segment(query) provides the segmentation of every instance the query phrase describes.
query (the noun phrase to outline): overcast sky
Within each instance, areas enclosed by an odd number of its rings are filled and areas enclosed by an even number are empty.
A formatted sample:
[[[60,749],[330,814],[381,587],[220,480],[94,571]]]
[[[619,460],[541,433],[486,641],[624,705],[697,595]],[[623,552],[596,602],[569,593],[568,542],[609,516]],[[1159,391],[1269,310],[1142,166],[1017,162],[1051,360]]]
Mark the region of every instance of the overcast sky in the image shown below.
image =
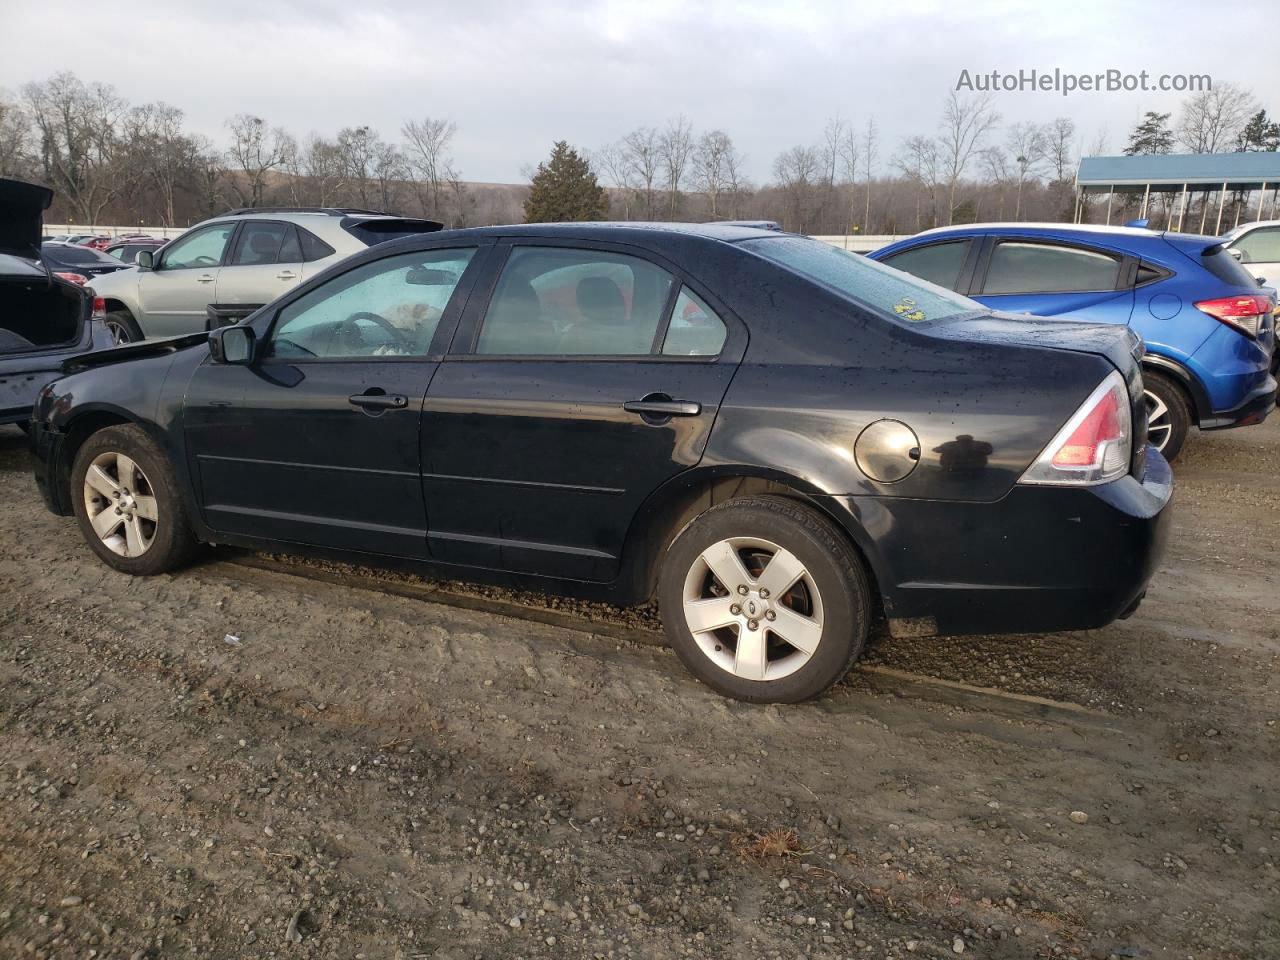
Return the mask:
[[[775,154],[792,145],[818,143],[826,117],[840,115],[861,126],[873,114],[881,130],[881,168],[888,166],[902,136],[934,131],[942,102],[965,68],[973,73],[1022,69],[1207,74],[1251,88],[1273,113],[1280,112],[1280,64],[1264,37],[1274,34],[1275,2],[1121,4],[1083,0],[1051,6],[993,0],[958,2],[691,2],[577,3],[548,0],[448,2],[292,0],[89,4],[56,0],[0,0],[0,87],[12,92],[63,69],[113,85],[132,102],[162,99],[185,110],[188,127],[224,144],[226,117],[242,111],[259,115],[303,138],[312,131],[330,137],[342,126],[369,124],[394,141],[405,119],[444,116],[458,123],[453,153],[465,180],[512,182],[545,155],[556,138],[593,150],[634,128],[684,114],[698,131],[719,127],[733,135],[755,180],[766,181]],[[998,93],[995,104],[1006,121],[1072,116],[1086,145],[1104,131],[1115,154],[1144,109],[1175,110],[1184,93]]]

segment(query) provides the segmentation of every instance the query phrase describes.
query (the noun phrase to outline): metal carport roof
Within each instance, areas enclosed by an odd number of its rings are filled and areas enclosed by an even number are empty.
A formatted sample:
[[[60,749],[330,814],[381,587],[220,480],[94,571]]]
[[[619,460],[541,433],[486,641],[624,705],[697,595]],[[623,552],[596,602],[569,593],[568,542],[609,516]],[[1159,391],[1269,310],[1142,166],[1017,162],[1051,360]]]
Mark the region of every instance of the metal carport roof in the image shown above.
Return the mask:
[[[1076,181],[1080,188],[1106,188],[1125,186],[1186,186],[1200,185],[1239,190],[1260,189],[1263,184],[1274,185],[1280,182],[1280,152],[1237,152],[1212,154],[1113,156],[1084,157],[1080,160]]]

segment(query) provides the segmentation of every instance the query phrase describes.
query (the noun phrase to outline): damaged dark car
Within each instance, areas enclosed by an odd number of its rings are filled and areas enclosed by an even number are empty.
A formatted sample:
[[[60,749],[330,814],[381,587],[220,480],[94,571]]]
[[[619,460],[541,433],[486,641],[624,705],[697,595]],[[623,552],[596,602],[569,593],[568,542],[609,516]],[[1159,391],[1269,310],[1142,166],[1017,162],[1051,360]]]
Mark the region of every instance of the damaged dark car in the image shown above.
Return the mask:
[[[848,671],[879,614],[896,635],[1046,631],[1098,628],[1134,610],[1159,562],[1168,532],[1172,483],[1168,463],[1148,445],[1138,340],[1128,329],[1004,315],[912,276],[804,237],[739,225],[550,224],[443,231],[384,243],[348,258],[235,325],[167,341],[146,341],[88,356],[40,395],[32,428],[37,480],[52,511],[75,518],[90,548],[112,568],[142,576],[179,568],[205,543],[310,553],[411,567],[451,578],[494,582],[634,604],[657,597],[669,641],[692,673],[723,694],[751,701],[796,701],[819,694]]]
[[[61,375],[63,363],[68,359],[112,344],[105,327],[91,319],[91,297],[81,286],[57,277],[40,261],[42,216],[54,197],[48,188],[19,181],[0,179],[0,424],[15,423],[26,428],[36,396],[47,383]]]

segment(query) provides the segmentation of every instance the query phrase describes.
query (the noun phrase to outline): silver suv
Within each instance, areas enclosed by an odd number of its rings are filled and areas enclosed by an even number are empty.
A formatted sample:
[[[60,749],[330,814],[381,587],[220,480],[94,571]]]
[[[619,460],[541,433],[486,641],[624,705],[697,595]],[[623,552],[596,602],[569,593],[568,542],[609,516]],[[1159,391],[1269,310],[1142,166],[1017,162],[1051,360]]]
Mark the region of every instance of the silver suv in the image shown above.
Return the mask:
[[[93,279],[95,315],[101,317],[117,343],[196,332],[239,319],[349,255],[388,239],[442,229],[436,221],[403,218],[365,210],[326,208],[244,208],[200,223],[155,252],[138,254],[138,267]]]

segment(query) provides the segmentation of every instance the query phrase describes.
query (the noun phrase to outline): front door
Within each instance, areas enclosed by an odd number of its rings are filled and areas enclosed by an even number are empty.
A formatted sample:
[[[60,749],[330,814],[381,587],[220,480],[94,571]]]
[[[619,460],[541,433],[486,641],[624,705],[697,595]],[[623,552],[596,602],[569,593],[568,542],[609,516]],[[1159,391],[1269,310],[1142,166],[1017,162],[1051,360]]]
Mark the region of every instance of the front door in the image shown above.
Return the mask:
[[[292,224],[276,221],[251,220],[245,222],[235,240],[231,255],[218,274],[215,303],[221,306],[256,307],[270,302],[299,284],[303,271],[303,255],[297,230]]]
[[[1269,226],[1252,229],[1230,244],[1232,250],[1237,251],[1241,262],[1255,277],[1265,280],[1268,286],[1276,287],[1280,282],[1280,226]]]
[[[421,557],[426,554],[426,515],[420,478],[419,433],[423,399],[438,361],[437,335],[446,336],[470,284],[476,246],[398,254],[362,264],[289,301],[278,310],[250,366],[206,362],[190,381],[184,411],[188,455],[207,524],[215,531],[386,555]]]
[[[475,304],[429,388],[423,419],[423,464],[432,556],[439,560],[599,582],[614,577],[629,525],[647,496],[669,479],[697,463],[746,340],[741,326],[727,324],[703,295],[666,267],[606,246],[572,248],[533,244],[512,246],[487,306]]]
[[[213,224],[185,234],[158,254],[155,269],[140,272],[138,280],[139,299],[143,314],[138,320],[146,337],[176,336],[206,329],[206,306],[214,301],[217,281],[230,239],[236,228],[235,221]]]

